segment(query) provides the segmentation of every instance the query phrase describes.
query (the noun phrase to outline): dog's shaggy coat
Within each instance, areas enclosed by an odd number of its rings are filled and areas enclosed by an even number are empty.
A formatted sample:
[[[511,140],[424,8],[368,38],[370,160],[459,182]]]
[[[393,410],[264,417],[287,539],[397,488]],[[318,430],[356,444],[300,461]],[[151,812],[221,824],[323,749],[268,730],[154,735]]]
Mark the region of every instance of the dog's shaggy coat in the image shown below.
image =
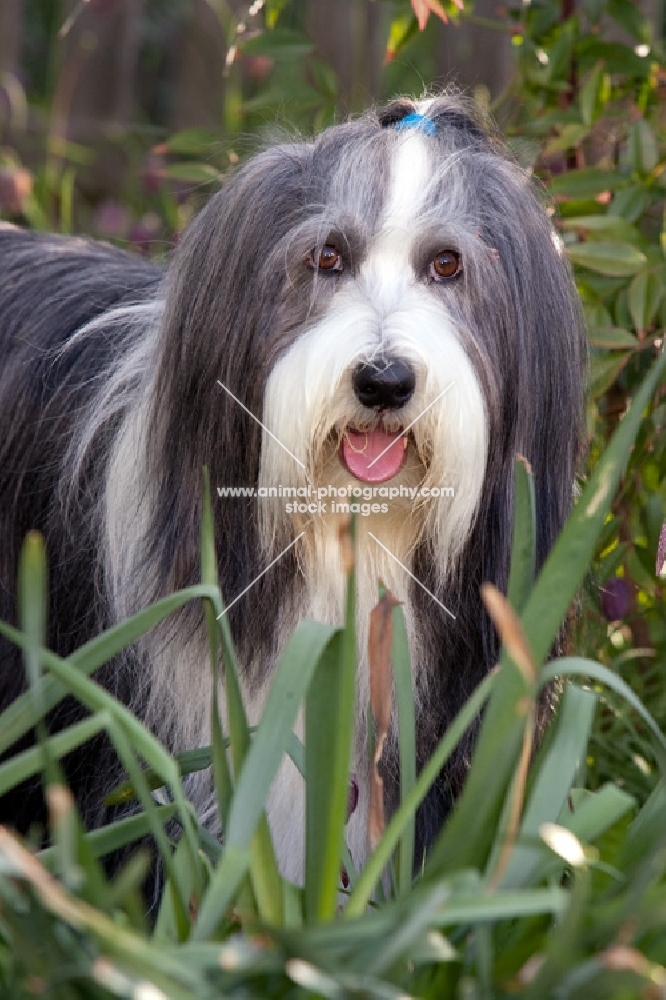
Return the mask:
[[[372,501],[385,507],[358,516],[358,733],[354,755],[361,799],[348,827],[352,855],[361,863],[366,852],[367,771],[365,742],[368,618],[381,579],[404,603],[416,690],[418,759],[421,765],[469,693],[497,659],[497,639],[479,600],[481,581],[506,586],[512,522],[514,456],[525,455],[535,476],[538,564],[542,563],[570,511],[582,412],[583,334],[574,286],[562,248],[530,179],[460,100],[446,96],[414,104],[406,100],[329,129],[313,141],[282,143],[249,160],[211,200],[185,233],[166,271],[107,245],[0,227],[0,617],[14,622],[18,549],[30,528],[44,532],[50,558],[49,642],[63,656],[105,627],[198,577],[202,466],[209,466],[213,487],[378,488]],[[228,604],[248,588],[229,612],[252,720],[258,718],[274,664],[295,624],[305,616],[340,622],[345,588],[336,536],[341,514],[330,509],[292,513],[280,497],[215,497],[215,523],[220,580]],[[208,743],[211,677],[199,608],[192,607],[101,671],[100,679],[175,751]],[[269,812],[281,866],[293,878],[302,874],[303,796],[299,777],[285,761],[272,794]],[[67,772],[89,823],[103,821],[102,793],[118,778],[103,740],[91,751],[72,755]],[[462,784],[470,750],[470,735],[429,795],[418,817],[419,850],[427,848]],[[0,820],[24,829],[41,811],[36,784],[0,801]],[[7,705],[25,686],[20,653],[0,640],[0,703]],[[192,778],[189,792],[207,823],[216,824],[209,777]],[[383,496],[380,490],[398,486],[445,490],[441,497]],[[396,800],[396,769],[389,746],[386,764],[388,805]],[[254,578],[302,532],[302,538],[251,587]],[[77,716],[68,703],[52,719],[56,727]]]

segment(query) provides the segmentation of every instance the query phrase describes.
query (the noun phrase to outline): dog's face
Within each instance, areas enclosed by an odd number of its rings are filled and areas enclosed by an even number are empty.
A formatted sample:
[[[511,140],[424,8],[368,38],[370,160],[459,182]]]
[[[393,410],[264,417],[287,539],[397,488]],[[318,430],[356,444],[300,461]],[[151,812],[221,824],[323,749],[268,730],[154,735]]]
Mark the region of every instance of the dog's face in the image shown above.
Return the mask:
[[[279,441],[266,435],[262,443],[261,483],[312,485],[328,500],[325,489],[342,490],[349,486],[382,508],[372,519],[375,533],[397,518],[409,521],[412,545],[427,523],[444,563],[457,554],[468,533],[479,501],[487,461],[488,433],[482,374],[494,378],[484,345],[472,331],[469,301],[472,287],[497,284],[495,250],[484,241],[479,207],[465,184],[465,167],[458,154],[442,159],[437,139],[418,123],[379,134],[376,150],[367,142],[330,148],[331,170],[314,217],[290,241],[290,266],[281,307],[286,320],[298,316],[292,344],[278,358],[265,387],[264,421]],[[263,506],[269,528],[273,530],[278,505],[268,503]],[[319,518],[331,515],[331,503]],[[299,526],[314,519],[299,517]],[[483,369],[478,374],[472,356]]]
[[[441,588],[464,560],[475,586],[485,577],[500,582],[508,561],[514,454],[521,453],[532,463],[537,499],[539,561],[545,556],[570,506],[581,401],[581,330],[572,279],[558,238],[526,172],[517,166],[459,100],[443,97],[415,104],[400,101],[382,113],[328,129],[315,142],[280,145],[250,160],[208,206],[183,239],[170,278],[160,383],[167,399],[193,401],[170,434],[191,439],[192,480],[204,462],[218,479],[270,488],[314,489],[308,501],[326,501],[326,513],[287,510],[283,497],[259,499],[260,541],[257,569],[303,531],[302,546],[319,578],[334,570],[332,493],[350,487],[383,509],[358,519],[361,530],[376,537],[403,563],[413,566],[416,552],[431,569],[430,584]],[[377,573],[389,584],[386,560],[369,569],[374,594]],[[263,422],[262,431],[240,407],[239,402]],[[331,610],[330,592],[318,604]]]

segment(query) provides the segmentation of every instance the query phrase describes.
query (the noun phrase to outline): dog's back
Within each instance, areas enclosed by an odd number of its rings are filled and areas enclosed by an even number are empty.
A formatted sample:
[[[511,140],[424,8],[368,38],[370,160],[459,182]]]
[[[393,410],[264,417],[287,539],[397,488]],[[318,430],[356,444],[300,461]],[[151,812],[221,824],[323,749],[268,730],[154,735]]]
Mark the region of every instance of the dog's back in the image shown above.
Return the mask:
[[[111,328],[62,351],[74,333],[111,307],[146,298],[162,276],[159,268],[115,248],[91,241],[38,234],[0,223],[0,539],[0,619],[17,624],[16,589],[19,550],[26,534],[35,528],[44,534],[48,550],[59,553],[51,564],[48,644],[61,655],[67,655],[97,631],[103,611],[97,603],[93,575],[80,570],[95,561],[94,544],[83,523],[65,525],[61,509],[60,481],[63,458],[71,442],[77,419],[98,387],[93,372],[101,372],[121,346],[122,331]],[[0,708],[6,707],[26,685],[21,652],[0,636]],[[40,782],[0,799],[0,821],[24,829],[35,816]],[[92,778],[85,765],[89,752],[69,762],[74,784],[84,788]],[[56,726],[72,719],[77,710],[69,703],[52,722]]]

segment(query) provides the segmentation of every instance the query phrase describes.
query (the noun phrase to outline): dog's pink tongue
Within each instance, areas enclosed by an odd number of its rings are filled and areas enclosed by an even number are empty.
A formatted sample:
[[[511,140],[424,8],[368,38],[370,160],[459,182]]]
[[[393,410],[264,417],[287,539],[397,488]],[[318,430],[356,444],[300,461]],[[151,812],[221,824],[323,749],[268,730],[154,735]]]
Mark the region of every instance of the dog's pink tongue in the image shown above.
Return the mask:
[[[406,453],[401,431],[391,434],[379,428],[367,433],[348,429],[345,433],[342,444],[342,460],[349,472],[359,480],[370,483],[384,482],[397,474],[403,465]]]

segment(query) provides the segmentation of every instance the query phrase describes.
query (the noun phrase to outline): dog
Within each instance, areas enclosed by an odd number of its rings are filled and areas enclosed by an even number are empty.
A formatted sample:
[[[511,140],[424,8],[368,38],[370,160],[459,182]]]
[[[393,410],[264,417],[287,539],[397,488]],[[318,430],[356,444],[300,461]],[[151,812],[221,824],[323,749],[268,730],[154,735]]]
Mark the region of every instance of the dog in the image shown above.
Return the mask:
[[[512,532],[514,460],[518,452],[529,461],[535,482],[537,563],[541,566],[570,512],[582,424],[585,345],[580,308],[567,259],[538,188],[471,105],[453,94],[417,101],[404,99],[328,129],[311,141],[283,140],[243,164],[185,231],[166,270],[107,244],[28,232],[5,224],[0,230],[0,617],[14,622],[18,552],[28,530],[42,531],[50,558],[49,643],[63,657],[97,633],[158,598],[199,580],[202,466],[210,469],[219,572],[251,722],[258,721],[276,663],[293,629],[305,617],[341,624],[346,590],[338,533],[350,510],[357,510],[357,717],[353,764],[360,795],[346,832],[355,864],[366,859],[369,772],[367,742],[369,616],[382,582],[402,603],[409,640],[417,725],[417,765],[421,767],[463,703],[498,658],[498,639],[479,599],[483,580],[506,589]],[[191,606],[101,670],[97,679],[135,712],[174,752],[208,744],[212,678],[200,607]],[[270,795],[268,815],[282,873],[295,881],[303,877],[304,799],[302,779],[286,758]],[[99,741],[68,760],[68,776],[88,825],[105,821],[104,794],[120,777],[106,744]],[[474,738],[471,730],[423,803],[416,820],[419,858],[427,851],[464,782]],[[39,789],[31,784],[0,800],[0,820],[25,830],[43,808]],[[2,706],[24,688],[20,653],[4,641],[0,647]],[[188,791],[204,822],[219,833],[211,778],[203,771],[189,779]],[[389,739],[384,762],[387,808],[398,802],[395,739]],[[80,710],[67,702],[50,721],[54,729],[72,721]]]

